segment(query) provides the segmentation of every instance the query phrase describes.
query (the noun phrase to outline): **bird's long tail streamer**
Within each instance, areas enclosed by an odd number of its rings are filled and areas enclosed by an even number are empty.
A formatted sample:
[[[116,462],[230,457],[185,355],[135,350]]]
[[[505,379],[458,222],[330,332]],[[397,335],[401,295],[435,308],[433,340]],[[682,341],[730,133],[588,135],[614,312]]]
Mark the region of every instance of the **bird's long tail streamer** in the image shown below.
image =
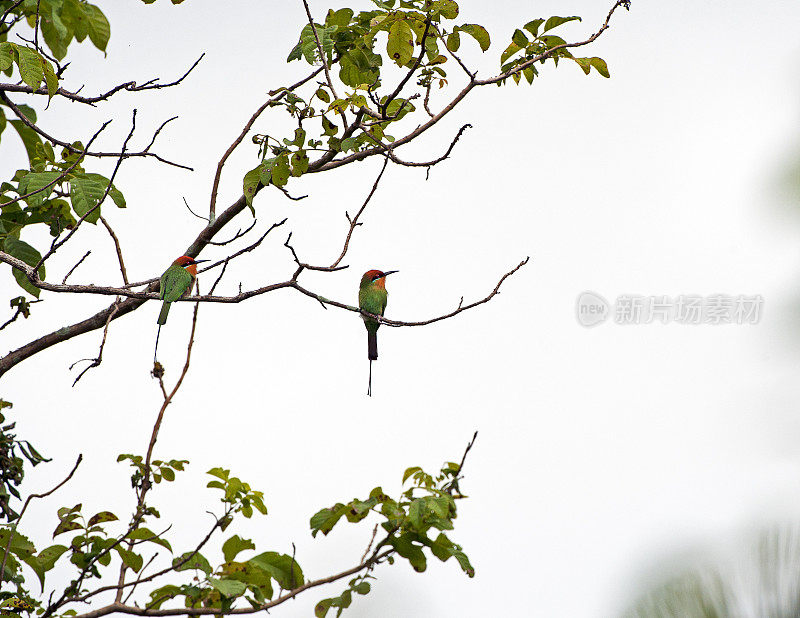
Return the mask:
[[[368,362],[370,363],[369,368],[369,373],[368,390],[367,394],[371,397],[371,391],[372,365],[372,359]]]
[[[156,340],[155,344],[154,355],[154,365],[157,361],[157,350],[160,333],[161,328],[161,324],[159,324],[158,327]]]

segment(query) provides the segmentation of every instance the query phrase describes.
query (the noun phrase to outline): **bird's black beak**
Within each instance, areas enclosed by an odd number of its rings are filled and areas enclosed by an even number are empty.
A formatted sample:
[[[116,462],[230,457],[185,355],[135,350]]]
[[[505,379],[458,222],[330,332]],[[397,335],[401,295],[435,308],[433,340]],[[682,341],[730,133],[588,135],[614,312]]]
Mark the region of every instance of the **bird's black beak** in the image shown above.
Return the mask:
[[[383,273],[383,277],[385,277],[391,274],[399,272],[400,271],[394,270],[390,271],[388,271]]]
[[[193,264],[197,264],[205,262],[210,261],[209,259],[203,259],[199,260],[194,260],[190,263]]]

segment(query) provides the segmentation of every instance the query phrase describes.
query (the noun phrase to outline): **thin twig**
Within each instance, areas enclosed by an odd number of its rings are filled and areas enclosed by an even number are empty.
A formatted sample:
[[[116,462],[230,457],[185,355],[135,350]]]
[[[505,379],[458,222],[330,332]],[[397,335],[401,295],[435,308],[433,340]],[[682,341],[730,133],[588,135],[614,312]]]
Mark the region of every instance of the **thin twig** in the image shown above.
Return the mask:
[[[240,228],[233,237],[225,241],[217,242],[210,240],[208,244],[215,246],[224,246],[229,244],[242,237],[254,228],[257,223],[257,219],[254,218],[250,226],[244,230],[244,231]]]
[[[107,319],[97,357],[90,359],[82,359],[72,364],[69,368],[70,370],[80,362],[90,361],[90,364],[81,371],[74,381],[72,386],[74,387],[81,378],[91,369],[97,367],[101,364],[103,351],[105,346],[110,323],[113,319],[116,312],[112,310]],[[117,311],[122,300],[118,297],[114,305]]]
[[[78,267],[91,253],[89,249],[83,256],[70,270],[65,276],[62,281],[62,284],[65,285],[67,279]]]
[[[193,211],[189,205],[185,197],[182,197],[183,200],[186,207],[192,215],[204,221],[209,222],[209,219],[198,214]]]
[[[99,219],[106,229],[114,242],[119,264],[124,285],[128,285],[128,281],[126,269],[123,258],[121,247],[117,236],[105,218],[101,215]]]
[[[365,560],[370,550],[375,539],[379,524],[375,524],[372,534],[371,538],[367,547],[362,556],[361,561],[362,562]]]
[[[311,27],[322,64],[326,76],[326,80],[335,100],[339,98],[330,75],[328,64],[321,44],[315,24],[311,15],[307,0],[302,0],[309,23]]]
[[[458,483],[461,471],[462,471],[468,454],[472,448],[477,438],[478,431],[476,430],[473,435],[464,452],[460,463],[453,475],[452,479],[445,488],[445,491],[451,494],[455,491],[459,496],[461,493]]]
[[[359,225],[358,220],[362,213],[363,213],[376,190],[384,172],[388,164],[388,159],[385,159],[381,168],[380,172],[375,181],[370,191],[362,205],[354,217],[351,218],[347,215],[350,225],[348,232],[346,236],[343,248],[338,258],[328,267],[332,269],[338,266],[344,257],[348,250],[351,237],[356,226]]]

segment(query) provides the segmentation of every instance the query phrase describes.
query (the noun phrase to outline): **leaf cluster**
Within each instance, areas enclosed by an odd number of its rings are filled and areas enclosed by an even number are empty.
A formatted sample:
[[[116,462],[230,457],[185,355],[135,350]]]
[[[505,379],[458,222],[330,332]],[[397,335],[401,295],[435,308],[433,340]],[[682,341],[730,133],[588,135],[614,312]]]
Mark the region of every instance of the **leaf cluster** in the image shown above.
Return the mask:
[[[557,67],[559,59],[566,58],[575,61],[586,74],[593,68],[604,77],[610,77],[606,62],[599,57],[583,58],[575,57],[565,46],[568,42],[563,38],[550,32],[561,25],[573,21],[581,21],[581,17],[575,16],[563,17],[553,16],[547,19],[538,18],[527,23],[522,28],[514,31],[511,42],[500,56],[501,72],[505,73],[526,65],[522,70],[511,74],[511,78],[519,85],[523,75],[530,85],[539,74],[538,69],[531,60],[549,51],[555,50],[539,61],[542,65],[550,58]],[[507,81],[503,79],[498,85],[502,85]]]
[[[1,410],[13,407],[11,403],[0,399],[0,518],[10,522],[17,518],[18,514],[10,505],[11,498],[20,499],[20,494],[17,488],[23,480],[25,460],[33,466],[50,461],[39,453],[27,440],[18,440],[13,431],[17,423],[5,423],[5,417]]]
[[[57,238],[66,230],[72,229],[81,217],[95,225],[101,216],[100,202],[107,193],[118,208],[126,208],[125,196],[112,184],[109,189],[109,179],[101,174],[86,172],[81,164],[84,147],[81,142],[74,142],[71,150],[63,148],[58,159],[51,144],[18,120],[8,122],[16,128],[28,151],[30,170],[19,169],[9,182],[0,182],[0,243],[4,251],[33,267],[42,259],[39,251],[19,238],[26,225],[48,224],[51,237]],[[31,284],[22,272],[14,269],[15,280],[26,292],[38,298],[40,290]],[[36,122],[35,110],[21,105],[30,121]],[[46,276],[43,264],[37,272],[42,279]]]
[[[452,491],[461,466],[447,461],[435,477],[427,473],[420,467],[407,468],[403,476],[403,484],[410,481],[409,487],[396,498],[392,498],[384,493],[381,487],[375,487],[366,499],[354,499],[347,503],[339,503],[319,511],[309,520],[313,537],[319,532],[326,536],[343,518],[352,523],[358,523],[374,513],[381,520],[380,525],[386,534],[376,545],[373,556],[378,556],[385,547],[391,549],[386,555],[386,560],[393,563],[395,554],[406,560],[415,571],[420,573],[426,570],[428,557],[425,550],[443,562],[454,557],[462,570],[470,577],[474,577],[475,571],[462,547],[451,541],[445,532],[454,529],[454,521],[457,515],[456,500],[465,497]],[[348,587],[341,595],[322,600],[316,606],[316,616],[323,618],[331,608],[338,608],[337,616],[351,603],[353,594],[367,594],[371,585],[360,576],[351,581]]]

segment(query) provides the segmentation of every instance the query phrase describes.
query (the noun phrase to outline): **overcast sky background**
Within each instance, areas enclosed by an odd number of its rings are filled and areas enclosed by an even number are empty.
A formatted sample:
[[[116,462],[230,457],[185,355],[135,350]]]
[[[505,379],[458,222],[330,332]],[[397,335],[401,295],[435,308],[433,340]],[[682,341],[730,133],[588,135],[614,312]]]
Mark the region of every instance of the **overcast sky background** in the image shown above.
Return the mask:
[[[703,553],[763,524],[800,518],[798,335],[800,88],[798,81],[800,5],[792,1],[635,2],[586,53],[606,58],[612,77],[586,76],[574,65],[548,66],[533,86],[480,89],[416,144],[397,152],[407,160],[439,157],[460,125],[473,123],[448,160],[430,171],[390,166],[356,233],[342,273],[303,275],[302,283],[328,297],[355,304],[359,277],[370,268],[400,270],[389,279],[388,317],[412,321],[438,315],[490,292],[503,272],[532,256],[490,304],[427,328],[381,329],[372,398],[366,398],[365,331],[358,317],[284,290],[237,305],[202,305],[191,370],[162,427],[155,456],[192,461],[173,487],[156,487],[150,498],[173,528],[175,551],[190,549],[210,523],[205,470],[222,465],[264,491],[270,515],[229,530],[255,540],[260,549],[291,553],[292,541],[308,577],[321,577],[356,564],[369,540],[372,524],[342,525],[326,538],[310,539],[308,520],[319,508],[366,495],[376,484],[396,495],[404,468],[459,459],[474,430],[481,432],[467,463],[454,539],[469,554],[478,574],[470,581],[454,563],[433,561],[422,576],[405,564],[379,568],[373,591],[345,612],[351,616],[612,616],[683,553]],[[87,139],[103,121],[114,117],[105,146],[118,146],[129,129],[130,108],[138,107],[139,146],[166,117],[179,115],[157,142],[156,152],[196,167],[194,174],[140,160],[124,163],[116,183],[127,197],[128,210],[103,209],[122,240],[131,281],[158,275],[194,239],[203,224],[187,212],[181,198],[205,212],[216,162],[268,91],[304,76],[307,65],[283,63],[305,20],[301,3],[188,1],[176,7],[163,0],[155,5],[102,2],[113,28],[107,58],[86,44],[72,48],[68,84],[92,93],[126,80],[173,79],[205,51],[206,58],[180,88],[137,95],[123,94],[96,110],[55,100],[39,124],[65,139]],[[157,304],[152,303],[112,324],[102,364],[72,389],[71,362],[95,355],[102,333],[87,334],[45,352],[11,370],[1,384],[22,434],[55,461],[31,471],[25,490],[47,489],[63,477],[80,451],[86,459],[72,482],[51,499],[32,505],[26,527],[40,546],[48,545],[57,507],[82,501],[87,513],[109,508],[122,516],[132,505],[128,468],[113,462],[121,452],[143,453],[162,397],[150,374]],[[290,221],[254,253],[233,262],[217,292],[231,294],[288,277],[294,268],[283,243],[290,229],[302,260],[328,264],[339,253],[347,225],[343,211],[359,208],[381,166],[377,157],[358,166],[290,181],[290,191],[310,198],[292,203],[270,189],[255,198],[259,231],[288,215]],[[575,318],[575,298],[586,289],[604,295],[761,294],[765,303],[759,325],[580,325]],[[460,21],[485,24],[494,44],[484,56],[467,40],[465,58],[485,76],[493,73],[514,29],[539,16],[582,14],[584,22],[564,26],[562,36],[582,40],[602,23],[611,1],[531,2],[463,0]],[[30,319],[3,330],[0,353],[93,313],[110,300],[45,295]],[[48,265],[48,279],[58,282],[90,245],[94,251],[70,281],[118,284],[112,244],[102,229],[82,229],[87,245],[66,245]],[[158,353],[171,383],[182,368],[192,306],[173,306]],[[230,160],[221,184],[218,211],[240,196],[242,174],[256,165],[256,147],[246,141]],[[308,593],[272,614],[308,616],[319,599],[341,593],[343,582]],[[255,125],[260,133],[289,132],[275,111]],[[3,297],[17,295],[7,267],[0,276]],[[310,10],[320,20],[330,5],[315,0]],[[245,212],[221,237],[250,224]],[[201,258],[225,257],[225,248],[208,247]],[[49,240],[32,234],[22,238],[41,247]],[[17,162],[0,162],[5,178]]]

